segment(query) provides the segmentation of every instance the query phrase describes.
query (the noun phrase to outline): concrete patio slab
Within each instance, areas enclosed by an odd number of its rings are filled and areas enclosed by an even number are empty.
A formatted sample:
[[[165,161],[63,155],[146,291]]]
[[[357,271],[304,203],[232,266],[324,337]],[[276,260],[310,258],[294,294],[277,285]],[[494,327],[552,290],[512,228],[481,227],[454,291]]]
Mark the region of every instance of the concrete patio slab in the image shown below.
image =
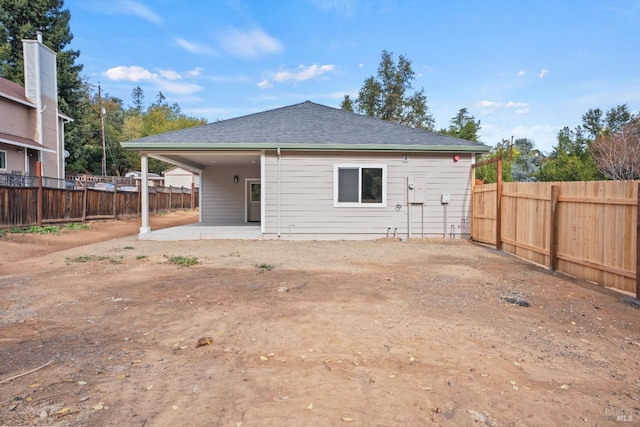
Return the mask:
[[[138,234],[138,240],[168,241],[195,240],[214,240],[218,239],[241,240],[262,240],[261,225],[247,224],[223,226],[214,226],[197,223],[151,231],[147,233],[142,233]]]

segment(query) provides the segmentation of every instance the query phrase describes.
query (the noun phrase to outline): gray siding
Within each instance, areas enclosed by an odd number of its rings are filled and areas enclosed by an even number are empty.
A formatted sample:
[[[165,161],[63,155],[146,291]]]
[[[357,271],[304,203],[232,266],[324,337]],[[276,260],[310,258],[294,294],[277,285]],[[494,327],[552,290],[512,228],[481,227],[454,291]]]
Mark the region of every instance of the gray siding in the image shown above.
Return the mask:
[[[407,175],[423,176],[426,180],[426,200],[424,205],[411,205],[411,234],[415,237],[443,237],[445,233],[445,210],[441,202],[441,193],[450,193],[451,200],[447,207],[447,238],[453,224],[457,238],[464,227],[463,221],[468,221],[470,205],[470,176],[471,154],[462,154],[458,162],[453,162],[453,154],[384,153],[316,153],[283,151],[280,160],[279,185],[277,155],[273,152],[267,152],[265,162],[265,183],[263,187],[263,202],[265,206],[265,238],[277,237],[279,232],[282,238],[349,239],[386,238],[388,230],[398,236],[407,236],[409,229],[409,212],[407,204]],[[387,175],[387,207],[334,207],[334,165],[343,163],[365,164],[385,164]],[[409,162],[403,162],[403,154],[409,155]],[[396,203],[403,205],[396,211]]]
[[[260,178],[260,168],[258,164],[251,166],[210,166],[205,169],[202,176],[202,204],[201,211],[203,224],[210,225],[226,225],[241,224],[245,222],[245,178]],[[232,179],[236,174],[239,178],[239,182],[235,184]]]

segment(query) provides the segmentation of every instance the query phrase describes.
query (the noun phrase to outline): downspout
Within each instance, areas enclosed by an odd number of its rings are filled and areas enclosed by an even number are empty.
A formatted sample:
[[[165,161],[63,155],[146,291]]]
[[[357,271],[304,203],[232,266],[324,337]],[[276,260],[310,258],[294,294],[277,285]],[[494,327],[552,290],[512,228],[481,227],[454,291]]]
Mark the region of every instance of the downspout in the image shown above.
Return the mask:
[[[280,212],[281,206],[281,171],[280,166],[281,154],[281,150],[278,146],[277,151],[277,237],[280,238],[281,236],[281,216]]]
[[[405,188],[406,197],[407,215],[407,238],[408,240],[411,236],[411,205],[412,207],[411,200],[411,195],[410,193],[412,190],[409,186],[410,177],[408,176],[406,177]]]
[[[60,120],[57,116],[57,110],[56,112],[56,145],[57,175],[58,179],[62,179],[66,178],[63,168],[63,173],[61,177],[61,165],[64,161],[64,154],[61,149],[60,125]]]
[[[410,238],[412,233],[411,226],[411,211],[412,203],[407,202],[407,211],[408,225],[407,238]]]

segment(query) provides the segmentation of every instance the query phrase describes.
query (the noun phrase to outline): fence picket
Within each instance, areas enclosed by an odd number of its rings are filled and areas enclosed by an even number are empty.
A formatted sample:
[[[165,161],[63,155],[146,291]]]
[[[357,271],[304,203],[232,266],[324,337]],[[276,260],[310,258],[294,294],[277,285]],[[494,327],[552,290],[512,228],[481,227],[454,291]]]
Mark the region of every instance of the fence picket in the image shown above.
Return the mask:
[[[593,182],[531,183],[505,183],[501,200],[502,225],[499,233],[492,234],[491,228],[496,226],[495,216],[488,214],[495,205],[495,184],[487,184],[474,187],[472,199],[472,239],[483,243],[496,244],[494,236],[502,234],[503,250],[528,260],[571,275],[636,295],[640,294],[639,281],[640,257],[638,253],[640,226],[640,183],[636,181],[599,181]]]
[[[93,219],[112,219],[124,217],[141,216],[141,201],[140,192],[130,187],[123,190],[118,188],[119,184],[114,183],[112,188],[95,189],[90,187],[86,176],[77,180],[63,180],[41,177],[16,177],[4,174],[0,178],[0,228],[19,227],[26,227],[37,224],[68,222],[81,222]],[[174,189],[156,186],[150,188],[154,192],[149,200],[149,211],[155,213],[161,210],[188,210],[196,208],[199,198],[191,195],[191,189],[185,189],[191,197],[185,198],[171,197],[169,192]]]

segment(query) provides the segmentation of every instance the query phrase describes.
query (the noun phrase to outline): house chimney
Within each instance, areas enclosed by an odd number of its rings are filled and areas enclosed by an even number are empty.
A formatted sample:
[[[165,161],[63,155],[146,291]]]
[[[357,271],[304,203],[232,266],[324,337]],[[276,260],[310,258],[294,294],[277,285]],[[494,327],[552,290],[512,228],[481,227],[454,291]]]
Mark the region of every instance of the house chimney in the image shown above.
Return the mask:
[[[42,33],[39,31],[36,32],[37,37],[37,41],[40,43],[44,42],[43,41],[42,37]]]

